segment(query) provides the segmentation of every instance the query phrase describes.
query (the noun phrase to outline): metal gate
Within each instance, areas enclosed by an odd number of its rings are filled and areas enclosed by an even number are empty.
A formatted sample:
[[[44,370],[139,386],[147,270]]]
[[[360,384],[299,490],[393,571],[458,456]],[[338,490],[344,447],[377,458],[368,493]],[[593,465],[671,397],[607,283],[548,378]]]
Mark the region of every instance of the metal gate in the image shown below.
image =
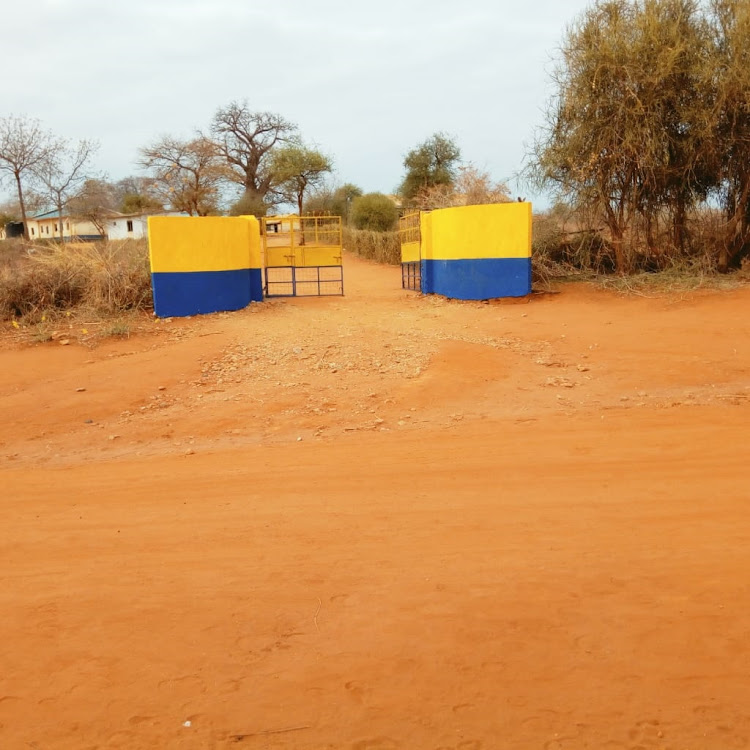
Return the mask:
[[[261,225],[265,269],[264,290],[266,297],[327,296],[344,294],[342,257],[342,241],[341,218],[330,216],[314,217],[277,216],[262,218]]]
[[[402,288],[421,292],[421,244],[420,221],[420,211],[406,214],[399,219],[399,236],[401,248]]]

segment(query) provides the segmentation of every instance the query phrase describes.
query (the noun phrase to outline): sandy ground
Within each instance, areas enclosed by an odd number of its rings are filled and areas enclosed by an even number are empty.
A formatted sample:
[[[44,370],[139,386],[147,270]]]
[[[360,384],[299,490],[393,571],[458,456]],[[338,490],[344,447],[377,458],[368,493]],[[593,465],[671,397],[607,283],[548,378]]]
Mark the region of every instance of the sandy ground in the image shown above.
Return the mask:
[[[271,301],[238,313],[152,323],[139,335],[90,347],[76,341],[19,348],[8,335],[0,343],[0,614],[0,749],[276,748],[376,750],[607,749],[719,750],[750,747],[750,448],[750,289],[658,298],[620,297],[579,285],[520,304],[457,303],[401,291],[399,271],[346,258],[347,298]]]

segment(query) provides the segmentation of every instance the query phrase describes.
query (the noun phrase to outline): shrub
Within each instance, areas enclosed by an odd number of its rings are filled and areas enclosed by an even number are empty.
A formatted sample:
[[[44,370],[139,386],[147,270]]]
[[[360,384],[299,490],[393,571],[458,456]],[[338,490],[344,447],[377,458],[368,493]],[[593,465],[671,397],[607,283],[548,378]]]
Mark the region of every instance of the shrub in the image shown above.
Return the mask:
[[[395,229],[398,218],[398,209],[392,199],[381,193],[370,193],[354,199],[351,210],[351,222],[356,229],[385,232]]]

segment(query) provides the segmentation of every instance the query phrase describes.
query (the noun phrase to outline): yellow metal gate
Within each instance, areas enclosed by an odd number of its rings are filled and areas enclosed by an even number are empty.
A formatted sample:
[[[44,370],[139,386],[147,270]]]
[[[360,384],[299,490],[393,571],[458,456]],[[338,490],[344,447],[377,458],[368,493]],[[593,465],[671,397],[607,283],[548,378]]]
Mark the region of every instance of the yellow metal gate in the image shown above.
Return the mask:
[[[399,236],[401,248],[402,288],[421,292],[421,244],[420,221],[420,211],[404,214],[399,220]]]
[[[301,217],[293,216],[264,217],[261,222],[265,272],[264,285],[266,297],[343,295],[342,236],[341,218],[336,216]]]

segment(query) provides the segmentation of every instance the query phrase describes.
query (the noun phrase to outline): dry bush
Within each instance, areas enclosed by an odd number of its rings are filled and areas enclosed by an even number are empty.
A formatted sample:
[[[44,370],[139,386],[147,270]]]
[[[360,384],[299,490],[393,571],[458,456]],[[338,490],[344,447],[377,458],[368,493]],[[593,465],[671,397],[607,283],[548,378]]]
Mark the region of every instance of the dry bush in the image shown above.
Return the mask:
[[[401,250],[398,232],[384,232],[361,230],[345,227],[343,231],[343,242],[344,248],[364,258],[387,264],[397,265],[401,264]]]
[[[22,319],[26,323],[32,323],[60,312],[68,312],[76,308],[84,308],[100,314],[116,314],[124,311],[148,309],[153,305],[147,247],[145,241],[126,241],[120,242],[55,244],[45,247],[34,247],[12,266],[4,263],[0,268],[0,319]]]
[[[24,263],[27,260],[29,243],[21,238],[15,238],[6,240],[0,241],[0,274],[6,271],[13,271]]]
[[[557,209],[533,216],[532,273],[534,285],[547,289],[554,280],[572,280],[590,278],[599,273],[610,273],[614,268],[614,258],[611,248],[600,232],[593,229],[579,229],[580,223],[570,214]]]
[[[417,193],[412,202],[414,207],[421,210],[432,210],[442,208],[511,202],[509,188],[504,183],[493,181],[488,172],[481,170],[471,163],[458,168],[458,173],[455,180],[448,184],[439,184],[424,188]]]

